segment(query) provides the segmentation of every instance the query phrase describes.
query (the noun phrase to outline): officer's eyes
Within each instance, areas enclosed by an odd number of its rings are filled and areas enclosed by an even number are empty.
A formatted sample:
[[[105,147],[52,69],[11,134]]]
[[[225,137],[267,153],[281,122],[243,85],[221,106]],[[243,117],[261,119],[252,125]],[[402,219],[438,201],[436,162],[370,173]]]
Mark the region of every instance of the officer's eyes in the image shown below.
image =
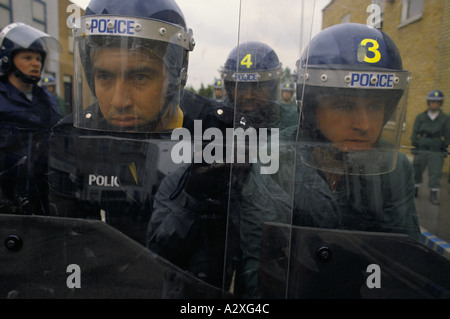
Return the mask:
[[[150,79],[151,75],[146,73],[135,73],[130,75],[129,79],[138,82],[142,82],[147,80]]]
[[[337,103],[333,104],[333,108],[341,110],[350,110],[354,108],[355,106],[354,104],[345,102],[341,102],[343,103]]]
[[[114,81],[120,79],[131,85],[142,85],[146,84],[153,79],[157,77],[157,73],[155,72],[143,70],[139,70],[127,72],[123,74],[119,75],[113,72],[110,72],[106,70],[94,70],[94,77],[96,82],[99,82],[99,84],[109,85],[111,81]]]
[[[111,74],[107,72],[96,72],[95,75],[95,80],[98,81],[103,81],[103,82],[111,80],[113,78],[112,74]]]
[[[354,103],[348,102],[337,102],[332,105],[332,108],[337,109],[335,110],[351,111],[361,107]],[[372,112],[384,110],[384,104],[382,103],[372,103],[365,106],[364,106],[367,110]]]
[[[38,60],[36,61],[41,62],[41,57],[35,57],[31,55],[27,55],[22,57],[24,58],[22,59],[29,61],[34,60]]]

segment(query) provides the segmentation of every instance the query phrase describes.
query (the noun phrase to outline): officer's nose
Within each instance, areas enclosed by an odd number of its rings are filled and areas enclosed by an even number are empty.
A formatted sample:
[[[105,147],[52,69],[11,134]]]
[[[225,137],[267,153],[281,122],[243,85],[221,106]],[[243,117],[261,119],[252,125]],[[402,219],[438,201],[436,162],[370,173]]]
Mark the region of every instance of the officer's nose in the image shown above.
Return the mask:
[[[368,110],[365,106],[358,106],[353,113],[353,128],[356,129],[364,131],[369,129],[370,125],[370,116]]]
[[[132,104],[132,98],[130,90],[130,87],[123,78],[120,78],[115,81],[112,93],[111,103],[111,107],[118,109],[130,107]]]
[[[33,66],[38,67],[40,68],[42,65],[42,63],[40,59],[36,58],[35,58],[33,59],[32,60]]]
[[[245,100],[246,99],[250,99],[254,97],[255,95],[255,90],[253,88],[249,87],[244,87],[246,88],[240,88],[238,93],[241,98]]]

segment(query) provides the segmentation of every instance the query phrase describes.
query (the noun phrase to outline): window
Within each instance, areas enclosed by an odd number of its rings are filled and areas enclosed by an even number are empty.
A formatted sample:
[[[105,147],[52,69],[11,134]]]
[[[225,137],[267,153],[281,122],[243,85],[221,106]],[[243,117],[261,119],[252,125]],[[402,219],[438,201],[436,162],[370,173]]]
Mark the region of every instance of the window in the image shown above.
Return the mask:
[[[0,29],[2,29],[9,24],[12,23],[12,9],[11,0],[0,0]]]
[[[32,13],[33,21],[38,25],[37,27],[42,30],[42,31],[47,32],[46,13],[46,3],[40,0],[33,0],[32,3]]]
[[[424,1],[422,0],[403,0],[402,6],[401,21],[401,26],[411,23],[418,20],[422,18],[423,6]]]
[[[350,23],[350,13],[345,14],[342,18],[341,16],[341,23]]]

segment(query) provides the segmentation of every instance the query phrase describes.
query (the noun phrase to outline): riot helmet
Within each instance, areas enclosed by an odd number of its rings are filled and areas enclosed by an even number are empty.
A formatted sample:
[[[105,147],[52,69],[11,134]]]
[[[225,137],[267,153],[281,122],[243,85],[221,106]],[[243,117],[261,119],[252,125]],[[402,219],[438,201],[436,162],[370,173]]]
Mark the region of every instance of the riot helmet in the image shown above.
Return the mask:
[[[49,75],[46,75],[42,80],[42,86],[49,86],[56,85],[56,80],[53,76]]]
[[[439,90],[433,90],[427,94],[426,100],[428,105],[430,101],[439,101],[442,106],[444,99],[444,94]]]
[[[279,120],[279,108],[276,103],[281,73],[281,64],[276,53],[271,47],[264,43],[252,41],[240,44],[231,51],[221,71],[224,82],[226,94],[235,108],[236,115],[235,117],[239,124],[257,127],[271,126]]]
[[[293,92],[294,90],[294,84],[292,82],[288,81],[287,81],[283,83],[281,90],[284,91],[289,91]]]
[[[133,0],[129,1],[109,0],[92,0],[89,4],[79,26],[75,26],[75,111],[75,127],[106,131],[135,132],[163,132],[180,126],[182,122],[182,113],[179,108],[180,94],[187,80],[188,54],[195,46],[192,31],[187,29],[183,14],[174,0]]]
[[[401,57],[398,49],[390,37],[380,30],[362,24],[349,23],[332,26],[324,30],[313,38],[297,63],[297,99],[301,114],[299,141],[301,159],[305,164],[328,172],[352,174],[378,174],[390,172],[395,168],[399,149],[401,130],[405,118],[407,91],[411,77],[409,72],[403,69]]]
[[[294,94],[295,89],[295,85],[291,82],[290,81],[286,81],[282,84],[281,91],[281,98],[283,102],[288,102],[290,103],[292,98]]]
[[[216,79],[214,82],[214,99],[218,101],[223,101],[224,95],[224,89],[223,80],[221,79]]]
[[[2,29],[0,36],[0,76],[8,75],[13,73],[25,83],[34,84],[40,81],[41,77],[39,76],[26,75],[15,66],[13,62],[16,54],[22,51],[31,51],[40,54],[42,63],[41,72],[44,68],[47,54],[50,50],[61,52],[61,47],[58,41],[50,35],[21,22],[17,22],[9,25]]]

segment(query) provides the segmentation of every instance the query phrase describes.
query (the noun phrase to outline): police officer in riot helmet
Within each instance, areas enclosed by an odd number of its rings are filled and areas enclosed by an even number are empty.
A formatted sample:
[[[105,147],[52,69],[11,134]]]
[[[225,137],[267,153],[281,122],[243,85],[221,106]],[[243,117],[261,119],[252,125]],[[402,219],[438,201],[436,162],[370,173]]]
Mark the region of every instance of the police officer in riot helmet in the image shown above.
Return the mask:
[[[187,28],[182,12],[174,0],[134,0],[125,2],[116,0],[91,0],[81,20],[81,26],[75,30],[75,58],[76,80],[74,113],[65,118],[54,130],[51,153],[52,157],[50,173],[54,215],[102,219],[132,238],[143,244],[148,220],[151,213],[152,200],[160,181],[172,168],[169,160],[162,159],[167,150],[164,143],[152,142],[148,139],[169,139],[173,129],[184,127],[193,128],[193,119],[201,119],[205,121],[204,127],[215,126],[221,121],[213,113],[215,102],[183,90],[187,80],[188,55],[195,45],[192,31]]]
[[[410,73],[404,70],[399,52],[393,41],[383,32],[365,25],[352,23],[337,25],[327,28],[314,37],[297,63],[297,99],[301,114],[300,132],[294,148],[296,161],[289,157],[287,161],[280,160],[280,167],[277,173],[271,176],[254,174],[244,188],[245,198],[242,204],[242,231],[248,235],[241,244],[246,253],[243,258],[244,270],[248,277],[246,283],[250,295],[256,294],[258,287],[258,269],[263,225],[267,222],[291,223],[297,226],[406,234],[420,240],[420,234],[414,201],[414,184],[412,167],[405,155],[399,152],[399,136],[404,119]],[[336,287],[330,294],[339,297],[359,295],[359,286],[355,289]]]
[[[43,214],[47,212],[47,200],[48,194],[45,180],[48,150],[48,138],[51,127],[59,120],[60,114],[53,96],[47,91],[38,86],[48,55],[53,49],[56,53],[61,48],[57,40],[43,32],[23,23],[12,23],[1,30],[0,37],[0,103],[1,107],[0,128],[2,130],[0,148],[0,177],[1,189],[0,201],[1,211],[6,213]]]
[[[296,107],[296,104],[294,98],[293,100],[295,89],[295,84],[289,81],[287,81],[282,84],[281,91],[281,95],[280,104],[292,107]]]
[[[252,164],[248,162],[230,162],[225,159],[219,163],[194,163],[186,170],[180,170],[166,177],[156,195],[154,208],[147,234],[147,244],[148,248],[193,274],[214,285],[228,288],[235,275],[234,291],[236,295],[241,295],[240,276],[239,220],[240,192],[247,179]],[[222,70],[222,76],[226,93],[226,98],[222,112],[229,115],[230,109],[234,124],[234,128],[249,131],[262,128],[281,128],[297,125],[297,111],[294,107],[285,112],[280,112],[280,106],[277,102],[281,69],[281,64],[273,49],[261,42],[247,42],[239,45],[231,51]]]
[[[225,97],[224,94],[225,94],[224,89],[223,80],[221,79],[217,79],[214,83],[214,93],[213,91],[214,98],[216,101],[223,102]]]
[[[280,107],[277,98],[282,70],[282,66],[276,53],[271,47],[264,43],[260,42],[251,41],[240,44],[231,50],[222,70],[222,77],[224,82],[227,99],[225,103],[235,108],[235,120],[237,126],[258,127],[279,127],[280,129],[297,124],[297,114],[295,110],[288,110]]]
[[[186,82],[188,53],[194,48],[194,41],[192,35],[186,28],[182,14],[174,2],[152,1],[143,1],[125,5],[118,5],[109,1],[94,0],[89,3],[81,27],[77,31],[75,40],[79,58],[75,67],[84,71],[84,79],[87,85],[82,93],[91,93],[97,100],[85,111],[82,103],[77,103],[75,126],[99,130],[114,131],[159,132],[172,129],[181,125],[183,116],[179,106],[180,90]],[[164,10],[168,10],[164,21],[161,21]],[[116,14],[120,18],[112,18]],[[134,18],[133,22],[126,18]]]
[[[407,91],[411,77],[409,72],[404,70],[400,54],[395,44],[388,35],[376,29],[361,24],[345,24],[328,28],[312,39],[309,47],[298,63],[297,99],[301,101],[302,120],[299,145],[300,149],[299,154],[305,166],[316,170],[332,192],[336,192],[350,185],[361,195],[359,203],[356,197],[346,202],[351,208],[348,215],[336,215],[337,219],[330,218],[325,225],[358,229],[406,233],[417,239],[419,234],[413,196],[412,169],[405,155],[399,152],[399,139],[406,112]],[[301,223],[306,220],[315,221],[314,215],[300,205],[296,222]],[[369,200],[376,194],[383,194],[381,202]],[[356,214],[357,218],[349,216],[364,208],[367,214]],[[344,210],[340,210],[335,213],[343,214]],[[304,92],[301,88],[304,80]],[[359,184],[357,180],[367,182]],[[307,201],[298,201],[304,205]]]

